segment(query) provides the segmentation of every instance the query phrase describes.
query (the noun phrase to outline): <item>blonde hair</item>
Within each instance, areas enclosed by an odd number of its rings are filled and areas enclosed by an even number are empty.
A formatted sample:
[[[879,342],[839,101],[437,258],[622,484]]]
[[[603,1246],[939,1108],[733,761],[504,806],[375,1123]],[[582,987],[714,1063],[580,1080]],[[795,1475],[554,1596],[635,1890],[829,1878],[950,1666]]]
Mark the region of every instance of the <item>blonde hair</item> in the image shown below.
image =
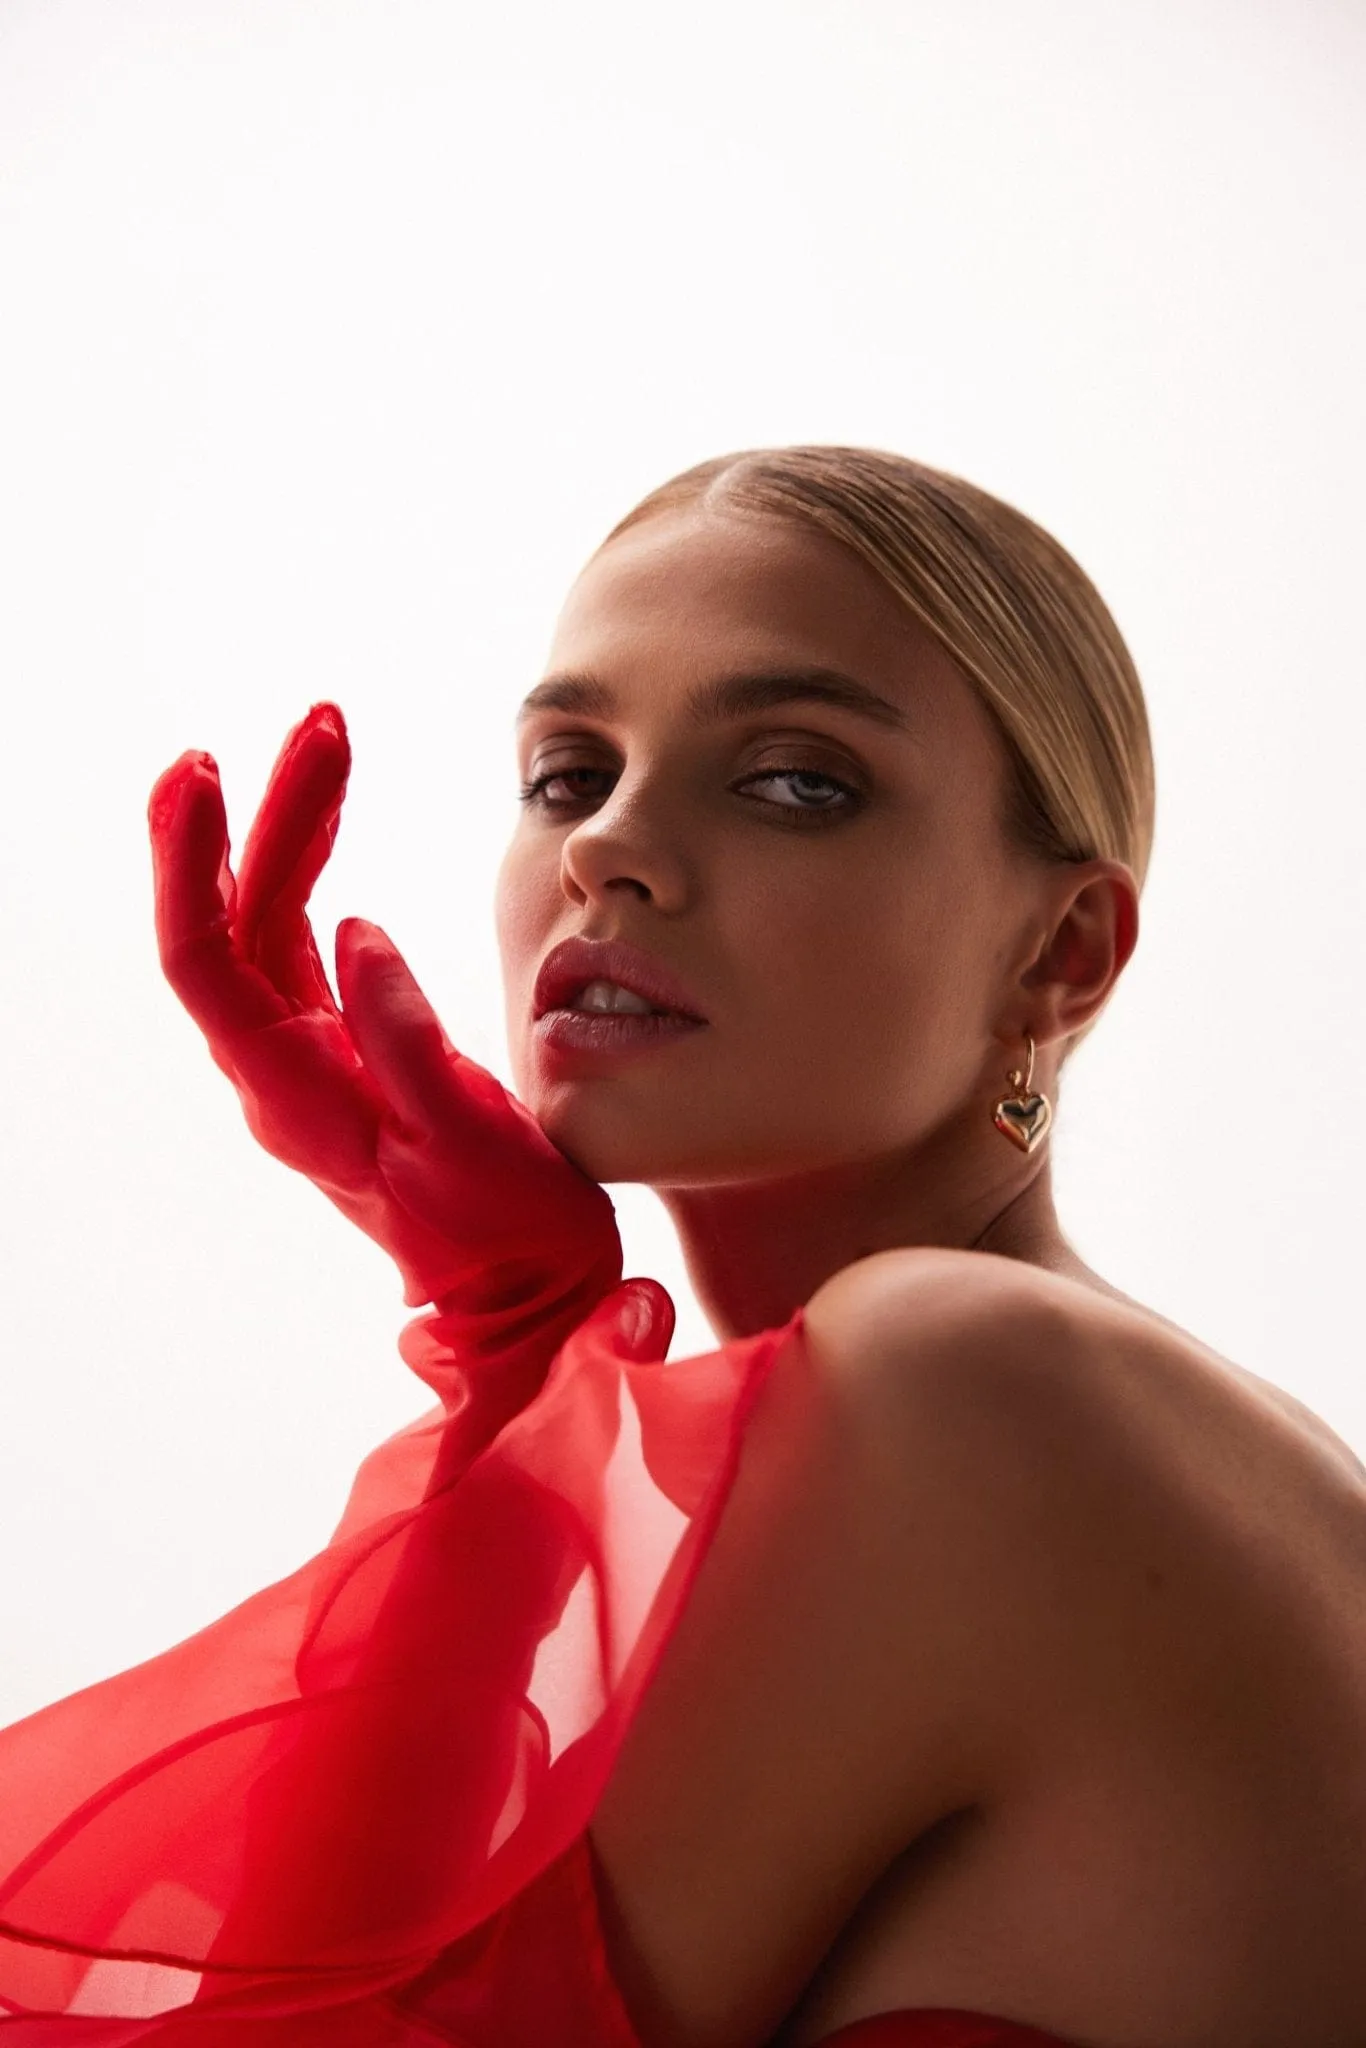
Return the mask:
[[[1154,835],[1155,778],[1147,713],[1139,676],[1112,615],[1080,565],[1051,535],[1015,508],[964,480],[889,452],[833,444],[730,452],[687,469],[649,493],[606,535],[603,546],[646,518],[692,507],[783,516],[819,528],[861,556],[942,647],[978,694],[1003,742],[1011,769],[1005,831],[1021,848],[1046,861],[1078,862],[1102,856],[1127,864],[1142,890]],[[1069,1052],[1090,1030],[1090,1023],[1067,1042]]]

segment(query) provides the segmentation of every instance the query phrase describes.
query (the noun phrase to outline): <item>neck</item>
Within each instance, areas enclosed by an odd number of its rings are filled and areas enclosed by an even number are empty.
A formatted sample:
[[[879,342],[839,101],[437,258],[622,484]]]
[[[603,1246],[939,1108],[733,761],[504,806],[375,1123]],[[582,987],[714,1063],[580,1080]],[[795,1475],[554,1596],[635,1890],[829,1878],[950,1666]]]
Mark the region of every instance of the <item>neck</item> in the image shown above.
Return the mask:
[[[656,1186],[677,1231],[693,1291],[720,1342],[779,1326],[829,1278],[858,1259],[888,1249],[934,1245],[991,1252],[1057,1271],[1109,1293],[1115,1292],[1087,1268],[1063,1235],[1054,1212],[1048,1147],[1032,1158],[1012,1150],[1005,1138],[987,1129],[1003,1157],[949,1135],[908,1155],[862,1161],[768,1180],[701,1186]]]

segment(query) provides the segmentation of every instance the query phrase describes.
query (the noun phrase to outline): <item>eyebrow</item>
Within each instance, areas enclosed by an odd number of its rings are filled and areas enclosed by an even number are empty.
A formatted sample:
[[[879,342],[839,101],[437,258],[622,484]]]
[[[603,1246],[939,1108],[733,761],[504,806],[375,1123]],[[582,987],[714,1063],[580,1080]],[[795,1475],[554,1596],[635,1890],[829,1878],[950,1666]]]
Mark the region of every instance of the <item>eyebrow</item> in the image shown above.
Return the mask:
[[[905,733],[912,732],[912,722],[905,711],[857,679],[838,670],[822,666],[783,667],[728,675],[696,685],[685,702],[690,721],[702,725],[796,701],[815,702],[856,714],[885,727]],[[557,711],[609,718],[616,710],[616,695],[602,680],[584,672],[562,671],[548,677],[529,692],[515,715],[518,727],[538,711]]]

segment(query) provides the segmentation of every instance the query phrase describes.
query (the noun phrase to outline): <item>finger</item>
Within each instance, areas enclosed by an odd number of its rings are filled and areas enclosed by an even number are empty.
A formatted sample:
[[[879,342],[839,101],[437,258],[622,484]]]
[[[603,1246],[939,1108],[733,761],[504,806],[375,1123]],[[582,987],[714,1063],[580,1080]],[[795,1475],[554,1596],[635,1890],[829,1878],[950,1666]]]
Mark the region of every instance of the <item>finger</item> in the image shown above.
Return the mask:
[[[577,1370],[584,1354],[600,1356],[604,1350],[633,1364],[659,1364],[665,1359],[677,1318],[673,1300],[662,1284],[647,1278],[634,1278],[622,1281],[604,1293],[578,1325],[560,1355],[556,1372]],[[655,1411],[661,1407],[660,1384],[652,1374],[633,1388],[645,1431],[644,1449],[647,1463],[656,1478],[651,1439],[661,1434]],[[676,1393],[666,1389],[662,1399],[668,1402],[671,1435],[678,1436],[679,1422]],[[715,1469],[714,1455],[705,1469],[694,1459],[697,1479],[702,1480]],[[672,1483],[664,1488],[675,1500],[679,1499]]]
[[[258,929],[252,961],[295,1009],[322,1009],[336,1019],[340,1013],[319,954],[311,923],[304,910],[296,908],[291,913],[281,909],[265,919]]]
[[[663,1284],[648,1278],[623,1280],[599,1307],[603,1311],[616,1348],[634,1362],[659,1362],[665,1358],[675,1329],[676,1311],[672,1298]]]
[[[232,944],[230,924],[233,891],[226,817],[216,765],[208,754],[189,751],[156,781],[149,802],[157,942],[162,967],[173,989],[213,1045],[287,1016],[289,1008],[257,970],[241,959]]]
[[[378,1089],[366,1075],[340,1021],[329,1017],[294,1015],[242,1039],[235,1049],[231,1069],[251,1131],[270,1154],[312,1178],[334,1201],[344,1189],[360,1193],[373,1188],[376,1136],[387,1107]]]
[[[305,909],[334,843],[350,768],[350,752],[342,713],[335,704],[316,703],[288,735],[275,762],[264,796],[248,834],[241,861],[234,934],[244,957],[255,962],[283,995],[299,1004],[336,1009]]]
[[[346,1026],[368,1072],[383,1091],[400,1122],[415,1135],[463,1121],[477,1126],[480,1108],[495,1106],[489,1090],[504,1094],[495,1078],[458,1054],[399,952],[379,927],[356,917],[339,924],[336,942],[337,975]],[[488,1088],[477,1085],[481,1076]]]

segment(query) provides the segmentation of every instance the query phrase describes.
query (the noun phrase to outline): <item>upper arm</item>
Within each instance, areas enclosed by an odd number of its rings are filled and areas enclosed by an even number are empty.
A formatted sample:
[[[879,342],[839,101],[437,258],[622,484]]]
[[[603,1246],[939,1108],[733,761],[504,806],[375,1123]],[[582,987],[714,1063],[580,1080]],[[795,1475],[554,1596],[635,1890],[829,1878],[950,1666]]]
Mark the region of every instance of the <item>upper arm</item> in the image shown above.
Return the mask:
[[[878,1255],[836,1276],[808,1304],[802,1340],[783,1351],[754,1406],[731,1491],[697,1579],[591,1824],[614,1968],[641,2028],[668,2048],[733,2048],[770,2037],[870,1885],[911,1840],[949,1813],[991,1800],[1019,1734],[1012,1680],[1022,1634],[1020,1577],[1034,1568],[1017,1519],[1030,1516],[1030,1486],[1003,1494],[997,1462],[1013,1425],[991,1388],[1012,1370],[1045,1383],[1071,1338],[1067,1299],[1032,1270],[989,1256],[932,1251]]]

